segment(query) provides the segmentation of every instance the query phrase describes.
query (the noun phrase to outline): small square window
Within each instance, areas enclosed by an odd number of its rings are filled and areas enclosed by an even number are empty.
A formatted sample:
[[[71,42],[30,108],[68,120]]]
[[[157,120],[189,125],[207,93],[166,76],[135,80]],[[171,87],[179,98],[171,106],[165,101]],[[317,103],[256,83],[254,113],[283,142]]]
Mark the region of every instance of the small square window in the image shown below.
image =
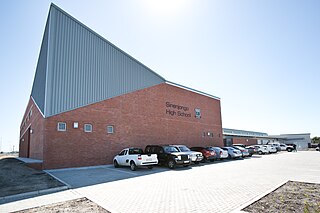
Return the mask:
[[[58,122],[57,130],[60,131],[66,131],[66,123],[64,122]]]
[[[114,132],[114,126],[110,125],[111,126],[107,126],[107,133],[109,134],[113,134]]]
[[[90,124],[84,124],[84,131],[87,132],[92,132],[92,125]]]
[[[73,124],[73,128],[76,129],[79,127],[79,123],[78,122],[74,122]]]

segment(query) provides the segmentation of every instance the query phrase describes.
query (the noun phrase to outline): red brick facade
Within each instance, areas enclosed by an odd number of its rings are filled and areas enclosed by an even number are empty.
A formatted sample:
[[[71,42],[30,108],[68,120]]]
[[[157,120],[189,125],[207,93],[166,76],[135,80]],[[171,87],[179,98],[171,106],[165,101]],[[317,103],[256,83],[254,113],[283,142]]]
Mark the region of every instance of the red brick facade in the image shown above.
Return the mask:
[[[210,145],[223,146],[223,140],[220,105],[220,101],[203,95],[170,85],[164,83],[159,85],[140,90],[103,101],[43,119],[35,119],[35,123],[31,120],[31,129],[33,129],[30,140],[32,145],[30,149],[30,158],[34,158],[43,157],[43,166],[45,169],[96,165],[112,163],[113,158],[121,149],[132,146],[144,148],[147,144],[184,144],[190,146],[205,146]],[[57,131],[58,122],[64,122],[68,125],[66,132]],[[84,124],[92,124],[93,128],[93,132],[84,132]],[[108,134],[107,130],[108,125],[114,125],[114,134]],[[201,118],[195,118],[195,108],[201,109]],[[31,151],[43,147],[43,155],[38,155],[36,151]],[[79,128],[73,128],[73,122],[79,122]],[[21,153],[25,153],[25,146],[20,145]]]
[[[45,139],[44,140],[45,133],[44,135],[45,120],[35,104],[34,103],[32,98],[30,98],[27,108],[20,127],[20,131],[19,152],[19,156],[29,158],[38,159],[43,160],[43,147]]]
[[[236,138],[232,138],[233,145],[234,144],[243,144],[248,146],[251,145],[256,145],[257,143],[257,139],[253,138],[237,137],[239,138],[234,137]]]

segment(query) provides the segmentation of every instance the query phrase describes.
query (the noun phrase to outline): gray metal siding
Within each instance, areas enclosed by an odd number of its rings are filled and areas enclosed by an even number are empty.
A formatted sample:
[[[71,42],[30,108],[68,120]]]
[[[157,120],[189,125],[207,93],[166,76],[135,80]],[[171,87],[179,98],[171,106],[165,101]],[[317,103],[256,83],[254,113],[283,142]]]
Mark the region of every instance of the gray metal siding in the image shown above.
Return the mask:
[[[41,112],[44,114],[45,98],[46,75],[47,64],[48,40],[48,30],[49,26],[48,22],[47,22],[42,42],[39,56],[34,79],[34,83],[33,83],[31,95],[35,102],[38,106]]]
[[[51,6],[49,17],[49,31],[46,27],[47,36],[49,32],[49,47],[46,93],[46,98],[45,115],[46,117],[67,111],[127,93],[159,84],[165,82],[164,79],[107,41],[59,9],[54,6]]]

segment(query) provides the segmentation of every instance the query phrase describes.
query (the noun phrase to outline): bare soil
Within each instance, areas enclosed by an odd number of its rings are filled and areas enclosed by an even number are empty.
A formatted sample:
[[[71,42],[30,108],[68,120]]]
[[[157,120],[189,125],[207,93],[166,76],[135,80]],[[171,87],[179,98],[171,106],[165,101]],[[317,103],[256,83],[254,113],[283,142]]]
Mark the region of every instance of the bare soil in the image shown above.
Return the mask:
[[[320,184],[309,183],[289,181],[274,191],[265,196],[259,200],[250,205],[243,209],[243,211],[255,213],[261,212],[265,213],[274,212],[283,212],[281,213],[289,212],[320,213]]]
[[[28,192],[46,189],[63,186],[65,185],[53,178],[49,175],[42,171],[39,171],[26,166],[24,163],[14,158],[7,157],[5,158],[0,158],[0,197],[8,196]]]
[[[11,153],[0,153],[0,159],[11,157],[18,157],[19,152],[18,154],[18,152],[13,152],[15,153],[9,152]]]
[[[80,198],[74,200],[52,204],[44,206],[37,207],[20,211],[17,211],[17,213],[36,213],[40,212],[53,213],[61,212],[76,213],[80,212],[81,213],[95,212],[96,213],[111,213],[100,206],[90,200],[86,198]]]

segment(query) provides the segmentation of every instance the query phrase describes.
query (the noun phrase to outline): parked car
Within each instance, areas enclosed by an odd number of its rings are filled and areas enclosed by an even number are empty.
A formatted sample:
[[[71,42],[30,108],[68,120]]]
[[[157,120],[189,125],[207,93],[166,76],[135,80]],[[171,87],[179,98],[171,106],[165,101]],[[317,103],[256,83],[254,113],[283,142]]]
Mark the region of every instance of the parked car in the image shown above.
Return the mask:
[[[117,155],[113,158],[114,167],[125,166],[130,166],[131,171],[135,171],[137,167],[147,166],[151,170],[155,164],[156,166],[158,163],[157,155],[155,154],[144,154],[142,149],[138,148],[127,148],[125,149],[124,149]]]
[[[222,147],[222,149],[228,152],[228,157],[229,159],[233,159],[242,157],[242,154],[240,150],[235,149],[231,147]]]
[[[217,147],[208,147],[209,149],[214,150],[214,151],[216,154],[216,159],[218,159],[222,160],[228,158],[228,151],[221,149],[223,148]]]
[[[253,146],[257,149],[257,153],[260,155],[264,154],[268,154],[269,152],[267,148],[262,145],[255,145]]]
[[[202,161],[204,162],[208,160],[211,162],[213,162],[217,157],[216,152],[211,149],[208,147],[191,147],[190,149],[193,151],[201,152],[203,156],[203,160]]]
[[[259,153],[258,152],[258,148],[254,146],[246,146],[245,148],[248,150],[250,158],[253,154]]]
[[[283,143],[279,143],[281,144],[279,145],[282,151],[286,151],[291,152],[294,150],[294,147],[290,145],[287,145]]]
[[[247,146],[243,144],[233,144],[233,146],[236,146],[245,148]]]
[[[191,161],[192,162],[196,164],[198,164],[203,160],[203,156],[201,152],[195,151],[190,150],[187,146],[183,145],[171,145],[177,148],[180,152],[183,152],[189,154]]]
[[[243,158],[246,157],[248,157],[250,155],[247,149],[244,148],[240,146],[231,146],[235,149],[240,150]]]
[[[271,145],[275,147],[277,151],[281,151],[280,143],[278,142],[273,142],[271,143],[267,143],[267,145]]]
[[[177,165],[183,165],[181,166],[187,167],[190,165],[191,161],[189,154],[185,153],[179,151],[176,147],[168,145],[147,145],[145,149],[145,153],[152,154],[157,154],[158,161],[160,165],[167,165],[170,169],[174,169]]]
[[[270,145],[262,145],[267,148],[269,154],[273,153],[277,153],[277,150],[274,146]]]

